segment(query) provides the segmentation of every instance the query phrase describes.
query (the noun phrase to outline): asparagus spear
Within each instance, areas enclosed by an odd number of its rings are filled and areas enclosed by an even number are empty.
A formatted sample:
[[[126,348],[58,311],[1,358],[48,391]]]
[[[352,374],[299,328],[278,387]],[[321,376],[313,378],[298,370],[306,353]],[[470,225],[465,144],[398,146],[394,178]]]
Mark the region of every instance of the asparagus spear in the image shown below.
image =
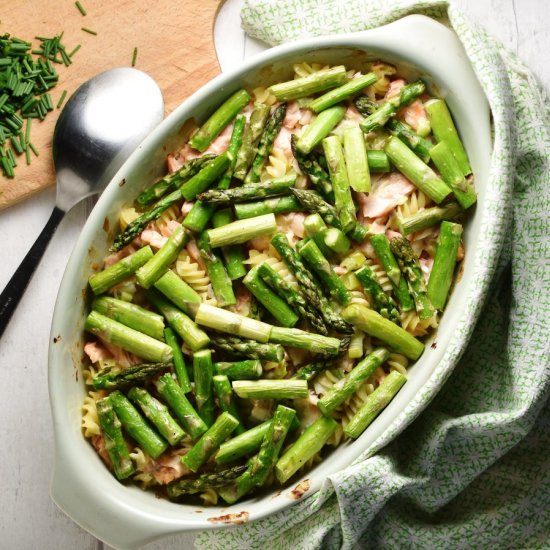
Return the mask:
[[[136,472],[131,459],[122,433],[120,421],[114,411],[109,398],[106,398],[96,401],[96,406],[99,423],[105,442],[105,447],[109,456],[115,475],[120,480],[125,479]]]
[[[225,262],[225,266],[230,279],[233,280],[240,279],[246,275],[246,269],[243,263],[246,258],[242,245],[233,245],[231,246],[222,247],[222,252]],[[216,212],[212,218],[213,227],[216,228],[224,226],[234,221],[234,217],[230,209],[224,209]]]
[[[269,344],[262,344],[252,340],[247,340],[235,337],[213,335],[211,338],[211,345],[219,350],[234,356],[248,357],[252,359],[259,359],[267,361],[280,362],[284,359],[284,349],[281,345]]]
[[[163,340],[164,321],[162,316],[150,311],[135,304],[107,296],[103,296],[94,299],[91,305],[91,309],[123,324],[159,340]]]
[[[264,130],[260,138],[256,152],[250,169],[245,178],[245,183],[251,183],[260,181],[261,172],[271,152],[275,140],[282,126],[286,113],[286,102],[276,107],[267,122]]]
[[[214,390],[218,399],[218,403],[221,410],[228,412],[239,421],[239,423],[234,432],[238,435],[246,431],[239,414],[232,390],[231,384],[227,376],[223,375],[216,375],[212,377]]]
[[[463,211],[458,203],[453,202],[440,206],[427,208],[405,218],[398,218],[398,224],[400,232],[406,237],[411,234],[433,226],[439,224],[442,220],[451,221],[458,217]]]
[[[421,80],[417,80],[402,87],[398,94],[386,101],[360,123],[360,127],[366,134],[385,125],[390,118],[395,115],[398,109],[410,103],[425,91],[425,85]]]
[[[375,370],[385,362],[389,358],[390,354],[388,350],[384,348],[377,348],[355,366],[347,375],[327,391],[318,402],[317,406],[322,413],[326,416],[330,416],[334,410],[346,400],[350,396],[357,391],[362,384],[373,374]]]
[[[214,248],[229,245],[242,243],[256,237],[273,233],[276,229],[276,221],[274,213],[236,221],[228,224],[222,227],[211,229],[206,232],[209,238],[210,246]]]
[[[259,266],[254,266],[248,273],[243,280],[244,284],[256,298],[271,314],[283,327],[292,327],[298,322],[298,317],[295,312],[291,309],[287,303],[271,290],[262,279],[259,274]]]
[[[395,303],[391,297],[386,294],[378,282],[376,276],[372,270],[368,265],[365,265],[355,272],[355,275],[362,285],[372,298],[374,303],[375,309],[384,317],[399,325],[400,325],[400,313]]]
[[[204,232],[199,236],[198,243],[201,257],[205,263],[212,287],[217,302],[220,307],[224,307],[237,304],[236,298],[233,289],[232,283],[222,261],[211,249],[206,232]]]
[[[295,133],[291,135],[291,148],[293,155],[297,162],[300,169],[304,174],[308,175],[310,180],[320,193],[328,200],[333,201],[334,197],[332,186],[329,175],[314,157],[313,155],[306,155],[300,152],[297,147],[298,138]]]
[[[95,311],[91,311],[86,319],[85,326],[86,330],[105,340],[130,352],[147,361],[160,363],[167,362],[172,360],[172,349],[165,343],[124,325],[105,316]]]
[[[201,436],[207,431],[208,427],[189,402],[183,390],[174,380],[170,374],[165,374],[159,378],[155,385],[158,392],[166,401],[186,432],[195,440]]]
[[[202,201],[207,202],[211,202],[224,205],[240,202],[245,202],[251,200],[289,193],[289,188],[295,184],[297,175],[296,173],[291,173],[284,176],[259,183],[250,184],[246,186],[224,190],[211,190],[201,194],[197,197]]]
[[[321,237],[326,247],[332,252],[338,255],[342,255],[348,252],[351,246],[350,241],[344,234],[344,233],[335,227],[331,227],[321,232]],[[358,223],[356,227],[360,225]]]
[[[324,71],[319,71],[306,76],[285,82],[276,84],[268,88],[269,92],[275,96],[278,101],[286,101],[309,96],[316,93],[330,89],[345,83],[347,79],[346,68],[342,65],[333,67]]]
[[[395,295],[400,304],[403,311],[408,311],[414,309],[415,305],[412,296],[410,295],[406,281],[402,276],[397,262],[391,250],[389,241],[384,234],[378,234],[370,236],[370,241],[380,262],[387,274],[393,287]]]
[[[456,262],[456,257],[462,234],[462,225],[444,221],[441,225],[436,253],[432,269],[428,283],[428,296],[435,308],[442,310],[445,304],[452,281]]]
[[[269,342],[297,348],[305,349],[312,352],[328,355],[337,355],[341,350],[341,339],[330,337],[312,333],[293,328],[273,327],[269,338]]]
[[[232,176],[236,161],[238,151],[241,144],[246,118],[242,115],[238,115],[236,119],[228,148],[228,152],[231,159],[230,163],[223,176],[219,181],[217,187],[222,190],[228,189],[231,183]],[[206,227],[217,207],[213,204],[205,204],[199,200],[196,200],[191,209],[185,218],[183,225],[190,230],[197,232],[202,232]]]
[[[450,190],[440,177],[398,138],[392,136],[387,142],[384,150],[395,167],[401,172],[422,191],[438,204],[442,202],[449,194]]]
[[[288,284],[268,263],[264,262],[258,266],[258,273],[265,283],[271,287],[282,298],[292,307],[296,309],[300,316],[304,319],[320,334],[327,335],[328,332],[318,312],[308,304],[302,295]]]
[[[253,159],[255,147],[262,133],[270,113],[270,107],[262,103],[255,103],[254,108],[251,114],[249,124],[246,129],[243,136],[242,143],[237,155],[236,164],[233,176],[240,180],[244,180]]]
[[[433,146],[432,142],[419,135],[408,125],[394,118],[390,118],[386,123],[386,127],[391,134],[399,138],[421,158],[423,162],[428,162],[430,158],[430,150]],[[354,104],[361,114],[368,116],[374,112],[378,106],[376,103],[366,96],[361,96],[355,99]]]
[[[323,140],[323,147],[326,157],[335,197],[335,207],[343,228],[345,232],[352,230],[356,223],[355,205],[352,198],[342,146],[338,136],[329,136]]]
[[[353,79],[339,87],[328,92],[317,98],[308,105],[309,109],[316,113],[318,113],[356,94],[363,89],[375,83],[377,79],[376,74],[372,72]]]
[[[148,289],[163,275],[168,271],[168,267],[175,261],[179,253],[189,240],[191,236],[184,227],[178,226],[163,245],[150,260],[138,269],[136,273],[136,277],[140,285],[144,288]]]
[[[230,413],[223,412],[209,429],[186,455],[182,457],[181,462],[191,470],[195,472],[214,454],[224,440],[229,436],[239,423]]]
[[[189,143],[193,148],[203,152],[215,139],[218,135],[237,115],[248,103],[251,98],[247,91],[243,89],[236,92],[232,95],[216,110],[196,133],[190,138]]]
[[[322,416],[308,427],[276,463],[275,472],[277,479],[280,483],[285,483],[295,473],[299,470],[302,465],[319,452],[336,429],[338,424],[334,419]]]
[[[351,329],[347,323],[343,322],[341,318],[334,310],[322,292],[314,277],[305,266],[298,255],[290,246],[284,234],[278,233],[271,240],[272,244],[292,271],[297,279],[301,290],[304,296],[309,303],[319,311],[325,323],[340,332],[349,333]]]
[[[346,108],[342,106],[334,106],[323,111],[309,124],[296,143],[296,149],[303,154],[309,154],[329,134],[344,117]]]
[[[246,117],[243,115],[238,115],[235,120],[233,129],[228,148],[231,157],[231,161],[223,176],[218,183],[218,189],[227,189],[230,187],[237,160],[237,156],[242,145],[244,132],[246,124]]]
[[[345,163],[350,187],[357,192],[370,192],[371,188],[370,174],[363,132],[358,127],[354,126],[346,129],[344,132],[344,151]]]
[[[182,196],[180,188],[163,197],[148,210],[135,219],[115,238],[111,250],[116,252],[133,241],[145,228],[151,222],[158,218],[169,207],[182,200]]]
[[[196,304],[201,302],[200,295],[184,281],[172,270],[169,270],[153,284],[157,290],[158,290],[180,309],[189,315],[190,312],[190,304]]]
[[[297,379],[309,381],[314,379],[319,373],[323,371],[334,367],[334,358],[324,358],[319,360],[300,367],[292,377],[292,378]]]
[[[195,387],[195,395],[196,403],[199,415],[203,420],[207,426],[211,426],[215,418],[215,407],[212,389],[213,366],[211,356],[211,352],[208,348],[195,353],[193,357],[193,364]]]
[[[173,354],[173,359],[174,371],[179,384],[184,393],[189,393],[192,389],[189,375],[182,351],[175,332],[170,328],[166,328],[164,334],[165,342],[172,348]]]
[[[355,439],[360,435],[381,411],[386,407],[406,381],[406,377],[401,373],[397,371],[392,371],[389,375],[384,378],[378,387],[367,398],[364,403],[351,419],[344,429],[344,433],[348,436]]]
[[[325,258],[314,240],[308,240],[300,249],[299,253],[312,270],[317,276],[321,282],[334,298],[344,305],[350,302],[351,295],[344,285],[341,279],[336,275],[327,259]]]
[[[278,214],[302,211],[303,207],[294,196],[282,196],[263,200],[233,205],[236,217],[240,220],[245,219],[252,218],[268,214]]]
[[[301,380],[284,379],[280,380],[263,379],[261,380],[238,380],[232,382],[233,391],[240,397],[248,399],[284,399],[303,398],[308,396],[308,392],[307,381]]]
[[[172,363],[167,362],[161,363],[142,363],[125,368],[115,367],[107,367],[99,371],[92,379],[92,384],[95,390],[104,389],[119,389],[126,386],[144,382],[154,377],[163,371],[171,368]]]
[[[445,141],[441,141],[430,150],[431,158],[445,183],[451,188],[459,204],[465,209],[469,208],[477,199],[475,191],[471,182],[467,180],[463,173],[450,148]]]
[[[216,453],[215,460],[217,464],[223,464],[234,461],[235,459],[240,458],[259,449],[265,435],[269,429],[272,420],[268,420],[228,440],[221,445],[218,452]]]
[[[291,424],[296,414],[294,410],[279,404],[267,431],[264,437],[258,454],[251,459],[248,469],[237,479],[234,492],[223,490],[222,497],[229,503],[234,502],[251,491],[255,487],[261,487],[265,483],[277,460],[282,446],[288,432]]]
[[[139,406],[146,417],[157,429],[162,436],[167,440],[170,445],[176,446],[186,434],[169,413],[167,407],[148,393],[145,389],[133,386],[128,392],[128,396],[135,404]]]
[[[224,375],[230,380],[248,380],[260,378],[263,372],[261,362],[258,360],[242,360],[244,361],[232,362],[220,362],[214,363],[214,370],[217,374]]]
[[[305,219],[303,223],[305,236],[313,239],[323,254],[329,257],[333,252],[325,243],[324,237],[327,229],[327,227],[321,216],[317,213],[308,215]]]
[[[116,390],[109,395],[108,399],[114,410],[123,428],[138,444],[145,452],[155,459],[157,458],[167,449],[168,445],[146,422],[137,410],[120,391]]]
[[[395,351],[404,355],[409,358],[414,360],[418,359],[423,352],[424,348],[424,344],[419,341],[403,329],[374,311],[361,304],[351,304],[343,310],[342,315],[346,320],[356,326],[361,330],[382,341]]]
[[[389,159],[386,153],[382,150],[367,150],[367,159],[370,172],[376,173],[385,172],[389,172],[391,169]]]
[[[141,206],[147,206],[162,197],[167,193],[173,191],[197,173],[205,164],[214,159],[217,155],[209,154],[202,155],[204,156],[187,161],[183,166],[173,173],[162,178],[153,185],[144,191],[137,197],[136,202]]]
[[[259,342],[264,343],[268,342],[271,331],[273,327],[266,323],[252,319],[236,313],[202,303],[197,310],[195,319],[198,324],[216,330],[245,338],[250,338]]]
[[[206,473],[194,479],[180,479],[168,484],[166,488],[168,497],[172,499],[175,499],[184,495],[200,493],[208,489],[218,489],[227,485],[243,473],[246,469],[246,465],[238,465],[225,470]]]
[[[467,155],[465,151],[445,101],[441,99],[432,99],[426,102],[425,106],[431,125],[433,134],[438,142],[445,142],[450,149],[464,175],[467,176],[471,173],[471,168],[469,164]]]
[[[152,304],[163,314],[171,328],[181,337],[184,342],[192,351],[196,351],[207,346],[210,340],[207,334],[202,330],[198,326],[191,318],[174,306],[158,292],[152,290],[147,292],[147,297]]]
[[[427,319],[432,317],[435,312],[428,296],[426,287],[418,259],[408,240],[403,237],[397,237],[391,239],[390,243],[391,249],[407,282],[409,290],[414,300],[416,309],[420,319]]]
[[[182,197],[188,201],[192,200],[200,193],[207,189],[217,180],[222,176],[229,167],[233,159],[232,153],[228,150],[226,151],[207,164],[194,176],[181,186],[179,190]]]
[[[154,256],[150,246],[145,246],[134,253],[122,259],[101,271],[92,275],[89,279],[89,284],[93,292],[97,295],[105,292],[131,275]]]

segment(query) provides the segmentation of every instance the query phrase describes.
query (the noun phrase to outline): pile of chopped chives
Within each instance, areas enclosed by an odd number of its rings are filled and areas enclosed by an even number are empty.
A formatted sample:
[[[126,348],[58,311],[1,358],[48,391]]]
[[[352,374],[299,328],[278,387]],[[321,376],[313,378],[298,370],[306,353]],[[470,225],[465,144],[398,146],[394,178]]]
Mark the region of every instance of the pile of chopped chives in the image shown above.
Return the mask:
[[[49,91],[57,84],[59,76],[53,64],[61,63],[67,66],[71,64],[71,59],[78,47],[68,54],[61,40],[63,33],[52,38],[36,37],[40,42],[39,49],[31,50],[31,43],[7,34],[0,37],[0,163],[5,176],[14,178],[14,169],[17,165],[16,157],[24,154],[28,165],[31,161],[31,151],[37,156],[38,152],[30,140],[31,121],[34,117],[42,120],[55,108]],[[62,104],[61,97],[58,106]]]

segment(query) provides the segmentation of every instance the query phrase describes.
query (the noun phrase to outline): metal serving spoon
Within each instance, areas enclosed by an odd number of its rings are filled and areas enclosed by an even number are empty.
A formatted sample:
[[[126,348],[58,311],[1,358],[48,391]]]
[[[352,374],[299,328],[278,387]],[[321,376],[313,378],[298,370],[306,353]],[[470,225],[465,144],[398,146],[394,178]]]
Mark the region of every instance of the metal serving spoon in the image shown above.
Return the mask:
[[[64,214],[84,198],[101,192],[122,164],[139,144],[164,117],[164,104],[161,92],[156,83],[145,73],[133,68],[115,68],[99,74],[79,87],[66,104],[56,124],[53,140],[53,155],[57,181],[56,204],[46,225],[10,280],[0,296],[0,336],[2,335],[53,235]]]

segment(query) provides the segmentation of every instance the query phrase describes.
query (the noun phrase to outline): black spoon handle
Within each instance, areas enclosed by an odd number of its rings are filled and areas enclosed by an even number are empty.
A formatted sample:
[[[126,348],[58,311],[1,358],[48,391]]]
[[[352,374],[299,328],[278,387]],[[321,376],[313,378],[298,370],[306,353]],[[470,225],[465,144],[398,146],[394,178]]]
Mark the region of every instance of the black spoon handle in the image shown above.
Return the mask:
[[[0,337],[1,337],[26,288],[50,241],[65,212],[57,207],[54,207],[51,215],[44,228],[23,260],[10,280],[0,296]]]

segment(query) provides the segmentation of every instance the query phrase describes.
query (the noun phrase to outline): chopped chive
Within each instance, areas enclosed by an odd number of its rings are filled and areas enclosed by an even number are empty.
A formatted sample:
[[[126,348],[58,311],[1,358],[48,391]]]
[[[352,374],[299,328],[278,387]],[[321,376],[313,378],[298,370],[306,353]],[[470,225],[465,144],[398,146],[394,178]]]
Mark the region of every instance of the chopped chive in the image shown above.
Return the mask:
[[[82,27],[81,30],[95,36],[97,35],[97,32],[88,28],[84,27]]]
[[[61,108],[67,94],[67,90],[63,90],[63,91],[56,105],[57,109]]]
[[[37,150],[32,142],[28,142],[28,146],[38,158],[39,154]]]
[[[7,149],[6,153],[7,157],[9,160],[12,167],[16,167],[17,166],[17,162],[14,154],[12,150],[11,149]]]
[[[16,136],[12,136],[10,139],[11,144],[14,151],[19,155],[23,153],[23,148],[22,148],[20,143]]]
[[[75,5],[82,15],[85,16],[87,15],[87,13],[85,9],[79,1],[77,0],[75,3]]]
[[[137,47],[134,47],[132,58],[131,66],[133,67],[135,66],[137,57],[138,49]]]
[[[68,54],[70,59],[71,58],[72,58],[81,47],[81,45],[79,44]]]
[[[10,178],[14,178],[14,173],[13,168],[8,158],[6,157],[2,157],[1,161],[5,176]]]
[[[29,147],[26,147],[25,151],[26,165],[30,165],[31,163],[31,158],[30,154],[31,152]]]

